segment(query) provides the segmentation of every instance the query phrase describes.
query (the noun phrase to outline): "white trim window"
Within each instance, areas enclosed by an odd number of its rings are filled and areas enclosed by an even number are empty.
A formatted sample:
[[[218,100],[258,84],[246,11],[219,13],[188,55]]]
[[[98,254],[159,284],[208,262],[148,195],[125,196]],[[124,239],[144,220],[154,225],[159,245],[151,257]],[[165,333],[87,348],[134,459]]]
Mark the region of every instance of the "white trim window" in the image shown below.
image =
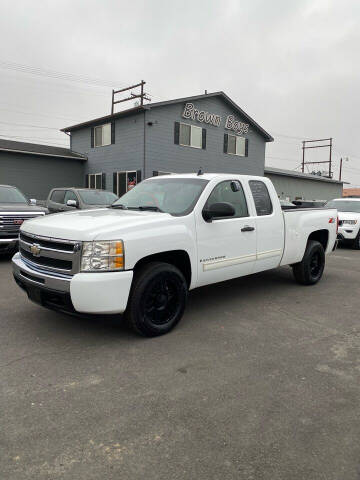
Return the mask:
[[[102,189],[102,180],[103,174],[101,173],[97,173],[93,174],[88,174],[88,188],[93,189]]]
[[[141,170],[133,171],[122,171],[114,172],[113,177],[113,192],[119,197],[133,188],[141,181]]]
[[[202,137],[203,135],[202,130],[204,130],[200,127],[183,123],[180,123],[179,140],[179,144],[183,146],[188,146],[201,149],[203,148],[203,144]]]
[[[94,127],[94,145],[95,147],[99,147],[109,145],[111,144],[111,122],[106,124]]]
[[[239,156],[247,156],[247,139],[243,137],[229,134],[225,134],[227,138],[226,153]]]

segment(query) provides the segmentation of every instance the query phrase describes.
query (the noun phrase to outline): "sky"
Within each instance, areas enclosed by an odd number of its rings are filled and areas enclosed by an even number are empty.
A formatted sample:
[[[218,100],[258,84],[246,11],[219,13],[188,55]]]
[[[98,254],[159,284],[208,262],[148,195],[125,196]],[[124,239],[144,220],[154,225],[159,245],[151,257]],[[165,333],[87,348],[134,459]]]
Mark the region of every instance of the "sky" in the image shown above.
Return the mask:
[[[112,88],[120,88],[145,80],[147,90],[153,102],[222,90],[274,137],[274,141],[266,146],[266,165],[299,171],[302,155],[302,140],[333,137],[334,178],[338,178],[340,158],[343,158],[343,179],[353,185],[360,185],[360,139],[359,130],[360,94],[359,30],[360,0],[326,0],[183,0],[179,2],[164,0],[139,1],[107,0],[52,0],[32,2],[28,0],[1,0],[0,24],[0,137],[59,146],[69,146],[68,137],[58,129],[110,113]],[[328,160],[329,148],[306,150],[306,161]],[[321,164],[309,166],[310,171],[322,169]]]

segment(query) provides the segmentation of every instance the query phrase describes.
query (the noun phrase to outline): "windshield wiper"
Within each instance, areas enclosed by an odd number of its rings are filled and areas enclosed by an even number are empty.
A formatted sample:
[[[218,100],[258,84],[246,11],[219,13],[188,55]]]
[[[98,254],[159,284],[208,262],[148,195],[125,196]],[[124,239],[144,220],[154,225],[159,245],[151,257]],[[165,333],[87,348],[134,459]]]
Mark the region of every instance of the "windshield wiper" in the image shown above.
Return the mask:
[[[113,204],[109,206],[111,207],[110,208],[126,209],[129,208],[123,204]]]
[[[143,206],[128,206],[127,209],[132,210],[149,211],[154,211],[164,213],[159,207],[151,205],[145,205]]]
[[[164,213],[159,207],[155,206],[151,206],[147,205],[149,206],[142,206],[136,207],[140,210],[145,211],[154,211]]]

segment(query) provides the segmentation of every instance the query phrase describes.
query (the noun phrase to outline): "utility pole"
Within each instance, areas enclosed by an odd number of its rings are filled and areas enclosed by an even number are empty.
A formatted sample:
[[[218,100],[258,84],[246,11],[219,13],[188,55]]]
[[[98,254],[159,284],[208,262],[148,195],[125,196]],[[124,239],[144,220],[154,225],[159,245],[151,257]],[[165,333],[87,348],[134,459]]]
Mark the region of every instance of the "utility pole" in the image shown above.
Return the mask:
[[[305,165],[314,164],[329,164],[328,178],[332,178],[332,138],[325,138],[327,139],[307,140],[302,141],[302,171],[304,174]],[[321,148],[325,147],[329,147],[329,160],[321,161],[317,161],[305,162],[305,149]],[[317,145],[306,145],[309,143],[321,143]],[[330,142],[325,144],[321,142]]]
[[[116,104],[131,100],[138,98],[140,98],[140,105],[143,106],[144,104],[144,100],[152,101],[151,100],[146,92],[144,92],[144,85],[147,83],[143,80],[141,80],[141,82],[137,84],[133,85],[129,87],[123,88],[119,90],[112,90],[111,116],[112,115],[114,114],[114,108],[115,104]],[[136,94],[132,92],[131,91],[130,96],[122,99],[118,100],[115,101],[115,95],[126,91],[134,89],[139,87],[141,88],[140,93],[141,94]]]
[[[302,173],[304,173],[305,159],[305,141],[302,141]]]
[[[341,156],[340,160],[340,164],[339,177],[339,181],[341,181],[342,169],[342,164],[343,160]]]
[[[342,177],[342,169],[343,159],[341,156],[340,161],[339,177],[339,181],[341,181]],[[343,160],[348,161],[348,157],[347,157]]]

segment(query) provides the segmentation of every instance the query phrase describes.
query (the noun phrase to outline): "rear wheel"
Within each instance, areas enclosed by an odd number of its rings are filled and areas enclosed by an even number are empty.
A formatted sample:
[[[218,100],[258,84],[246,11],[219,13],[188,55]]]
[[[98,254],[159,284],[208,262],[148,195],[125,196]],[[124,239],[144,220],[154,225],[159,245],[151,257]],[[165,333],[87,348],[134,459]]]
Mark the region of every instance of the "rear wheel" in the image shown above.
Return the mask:
[[[298,283],[305,285],[312,285],[318,282],[322,277],[325,265],[325,254],[323,246],[317,241],[313,240],[309,240],[302,261],[294,265],[293,266],[293,273],[295,278]]]
[[[140,269],[135,275],[133,285],[125,315],[129,324],[133,330],[144,336],[156,336],[164,334],[170,331],[179,321],[184,313],[187,297],[187,285],[184,277],[180,271],[173,265],[162,262],[151,262]]]

